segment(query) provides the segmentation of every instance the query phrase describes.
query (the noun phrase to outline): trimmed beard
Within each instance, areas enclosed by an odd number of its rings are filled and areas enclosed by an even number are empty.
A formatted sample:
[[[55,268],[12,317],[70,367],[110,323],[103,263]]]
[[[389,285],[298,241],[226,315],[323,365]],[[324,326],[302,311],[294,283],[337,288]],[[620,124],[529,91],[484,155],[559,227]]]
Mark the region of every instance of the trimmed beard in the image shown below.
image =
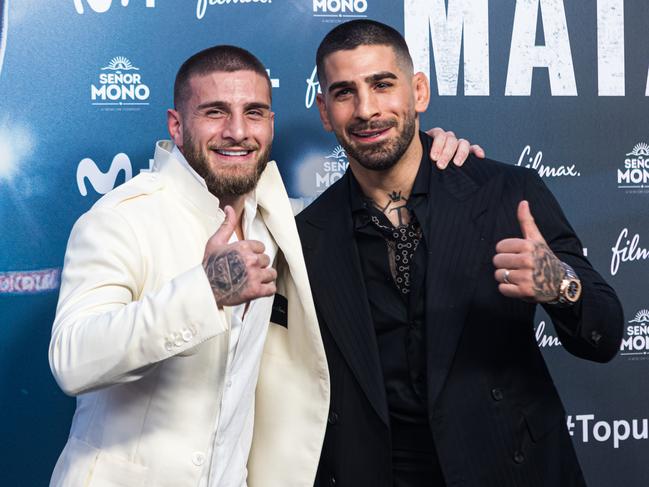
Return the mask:
[[[210,193],[219,198],[244,195],[252,191],[256,186],[261,176],[267,165],[271,148],[270,144],[264,151],[258,153],[256,168],[252,171],[240,174],[220,174],[218,169],[214,170],[210,167],[209,161],[206,155],[202,152],[200,147],[196,144],[190,134],[183,132],[183,155],[191,167],[203,178]],[[247,150],[256,150],[257,146],[243,145],[240,144],[236,147],[241,147]],[[225,149],[229,147],[226,146],[218,148]]]
[[[416,114],[411,117],[407,117],[404,121],[404,127],[395,140],[388,140],[365,146],[357,146],[350,140],[346,139],[341,130],[336,130],[335,134],[339,142],[343,147],[348,155],[368,170],[379,171],[390,169],[399,161],[408,148],[415,135],[416,127]],[[366,130],[381,130],[398,126],[396,120],[389,120],[385,121],[377,122],[368,121],[353,123],[347,126],[347,132]]]

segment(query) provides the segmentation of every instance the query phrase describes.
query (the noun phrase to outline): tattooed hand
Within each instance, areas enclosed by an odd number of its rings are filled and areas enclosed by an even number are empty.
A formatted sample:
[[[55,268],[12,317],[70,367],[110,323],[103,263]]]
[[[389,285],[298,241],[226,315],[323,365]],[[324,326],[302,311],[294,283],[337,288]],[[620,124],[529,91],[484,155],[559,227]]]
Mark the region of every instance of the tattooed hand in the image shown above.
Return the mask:
[[[226,219],[221,226],[207,242],[203,261],[203,265],[218,306],[232,306],[247,302],[256,298],[273,295],[276,291],[275,287],[276,271],[270,266],[270,259],[264,252],[264,246],[260,241],[244,240],[227,244],[237,224],[235,212],[230,206],[225,206]]]
[[[499,285],[499,290],[503,295],[539,303],[549,302],[557,299],[563,274],[559,259],[554,254],[548,246],[535,223],[527,201],[521,201],[518,207],[517,216],[523,235],[523,239],[513,238],[501,240],[496,247],[496,254],[493,259],[493,263],[496,269],[494,276]]]

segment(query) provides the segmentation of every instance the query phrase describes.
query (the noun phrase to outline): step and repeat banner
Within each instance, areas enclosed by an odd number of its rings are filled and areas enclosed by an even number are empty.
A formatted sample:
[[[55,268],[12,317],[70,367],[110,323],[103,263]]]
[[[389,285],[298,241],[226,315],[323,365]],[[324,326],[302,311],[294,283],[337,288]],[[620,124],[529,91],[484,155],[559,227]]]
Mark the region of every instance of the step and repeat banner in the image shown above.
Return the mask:
[[[625,334],[618,358],[606,365],[583,362],[564,351],[550,320],[539,312],[535,332],[567,409],[566,420],[590,487],[649,486],[649,78],[649,3],[629,0],[313,0],[0,0],[0,391],[1,427],[0,484],[10,486],[44,486],[66,438],[75,401],[60,393],[48,369],[47,350],[67,238],[74,221],[105,193],[149,167],[156,140],[166,138],[165,110],[172,105],[172,86],[177,67],[192,53],[215,44],[236,44],[253,51],[265,64],[272,80],[276,130],[273,158],[277,160],[291,197],[315,197],[343,174],[349,162],[333,136],[322,130],[314,101],[319,88],[315,72],[315,51],[322,37],[337,23],[356,18],[372,18],[392,25],[406,36],[417,68],[429,76],[433,96],[423,127],[441,126],[482,145],[492,158],[537,170],[558,199],[582,239],[588,258],[618,291],[625,310]]]

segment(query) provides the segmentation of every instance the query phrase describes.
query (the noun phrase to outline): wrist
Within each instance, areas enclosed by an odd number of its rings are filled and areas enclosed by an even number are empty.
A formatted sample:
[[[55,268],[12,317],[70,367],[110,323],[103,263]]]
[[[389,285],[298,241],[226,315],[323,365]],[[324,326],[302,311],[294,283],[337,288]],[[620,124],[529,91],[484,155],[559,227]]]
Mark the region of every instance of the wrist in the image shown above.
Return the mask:
[[[548,304],[563,307],[571,306],[578,302],[581,296],[582,289],[581,282],[579,278],[572,267],[564,262],[560,262],[560,265],[563,272],[559,285],[558,293],[555,299],[547,303]]]

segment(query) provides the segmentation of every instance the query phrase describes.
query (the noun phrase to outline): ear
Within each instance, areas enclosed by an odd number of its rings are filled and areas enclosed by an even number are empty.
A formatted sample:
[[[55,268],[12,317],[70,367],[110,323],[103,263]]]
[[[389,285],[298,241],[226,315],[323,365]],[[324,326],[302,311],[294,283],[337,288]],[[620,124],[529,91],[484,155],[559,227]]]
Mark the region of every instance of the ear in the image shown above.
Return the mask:
[[[428,107],[430,99],[430,87],[428,79],[425,74],[421,72],[418,72],[413,75],[412,81],[413,85],[413,91],[415,99],[415,109],[417,113],[422,113],[426,111]]]
[[[316,94],[316,101],[318,108],[321,121],[323,126],[326,131],[330,132],[333,130],[331,125],[329,119],[326,108],[325,95],[320,93]]]
[[[271,111],[270,114],[271,132],[271,138],[274,139],[274,125],[275,113]]]
[[[182,120],[180,112],[176,110],[172,109],[167,109],[167,124],[169,133],[174,143],[177,147],[182,148],[183,142],[182,124]]]

